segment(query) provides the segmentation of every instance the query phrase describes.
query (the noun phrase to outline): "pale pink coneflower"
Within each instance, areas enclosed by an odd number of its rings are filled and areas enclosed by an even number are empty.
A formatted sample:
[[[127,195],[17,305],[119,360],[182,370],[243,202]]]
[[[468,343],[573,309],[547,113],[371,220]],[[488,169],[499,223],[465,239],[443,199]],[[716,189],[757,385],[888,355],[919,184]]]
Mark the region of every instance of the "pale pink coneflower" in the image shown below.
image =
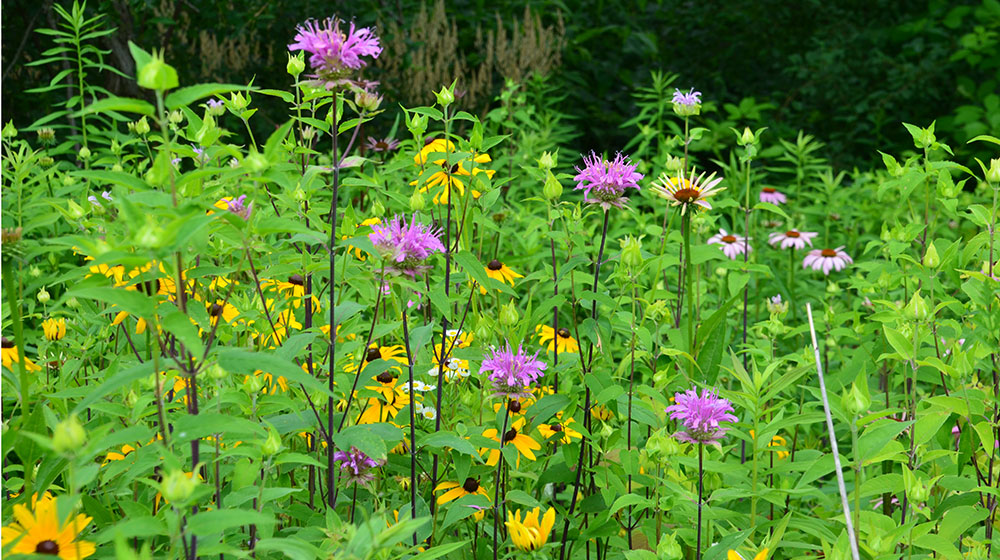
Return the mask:
[[[848,265],[854,262],[847,253],[843,251],[843,245],[834,249],[825,248],[823,249],[816,249],[809,252],[803,261],[803,268],[811,268],[815,270],[822,270],[825,275],[828,275],[832,269],[839,271],[844,269]]]
[[[780,244],[781,249],[793,248],[797,250],[804,249],[806,245],[812,246],[812,239],[819,234],[816,232],[802,232],[796,229],[792,229],[785,232],[773,232],[769,234],[769,244],[774,245]]]
[[[784,204],[788,201],[786,195],[771,187],[763,187],[759,195],[759,200],[762,202],[771,203],[777,205]]]
[[[732,260],[736,260],[738,256],[747,252],[752,251],[752,247],[747,243],[748,239],[741,236],[727,233],[725,229],[720,229],[718,233],[707,240],[707,244],[719,244],[721,249],[726,256]]]

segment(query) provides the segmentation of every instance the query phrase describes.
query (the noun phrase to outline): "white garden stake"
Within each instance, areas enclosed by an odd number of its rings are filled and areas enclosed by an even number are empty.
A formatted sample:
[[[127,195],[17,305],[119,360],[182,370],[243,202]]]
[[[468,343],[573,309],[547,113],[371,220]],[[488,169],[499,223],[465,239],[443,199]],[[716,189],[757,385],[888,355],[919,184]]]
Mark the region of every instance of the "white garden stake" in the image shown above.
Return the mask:
[[[806,303],[807,313],[810,328],[821,392],[821,396],[834,460],[837,478],[851,550],[853,560],[860,560],[858,546],[852,521],[849,503],[839,456],[839,452],[827,395],[814,323],[810,304]]]

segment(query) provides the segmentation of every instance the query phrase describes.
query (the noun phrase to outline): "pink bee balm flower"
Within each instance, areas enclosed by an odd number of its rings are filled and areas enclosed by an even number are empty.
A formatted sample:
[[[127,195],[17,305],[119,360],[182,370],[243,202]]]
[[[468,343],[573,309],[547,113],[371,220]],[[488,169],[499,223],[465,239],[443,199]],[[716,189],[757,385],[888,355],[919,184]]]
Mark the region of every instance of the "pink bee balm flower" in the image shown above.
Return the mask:
[[[374,474],[372,470],[380,466],[383,462],[372,459],[363,452],[352,445],[349,452],[341,451],[334,452],[334,460],[340,463],[341,472],[348,484],[366,484],[374,479]]]
[[[724,422],[737,422],[738,418],[732,414],[733,410],[731,403],[727,400],[719,397],[717,393],[704,389],[699,397],[696,386],[686,392],[675,394],[675,404],[664,410],[670,413],[672,419],[680,421],[684,430],[674,434],[678,439],[692,443],[715,443],[725,436],[729,428],[720,424]]]
[[[687,93],[683,92],[676,87],[672,99],[672,103],[683,105],[689,107],[700,104],[701,93],[692,89]]]
[[[584,156],[585,169],[576,168],[578,174],[574,179],[577,183],[576,190],[585,190],[585,202],[600,204],[606,210],[613,206],[620,208],[628,201],[624,195],[627,188],[639,189],[637,182],[643,178],[642,174],[636,172],[636,165],[631,163],[629,158],[618,152],[613,160],[607,161],[593,152],[588,156]]]
[[[543,374],[546,364],[536,359],[538,354],[528,355],[520,344],[516,354],[512,350],[508,341],[503,348],[491,347],[490,354],[481,364],[481,373],[489,373],[489,379],[493,384],[494,396],[502,396],[506,398],[513,398],[530,395],[529,389]]]
[[[371,225],[373,232],[368,236],[376,249],[388,263],[386,267],[389,271],[414,277],[428,268],[422,263],[432,254],[445,249],[439,238],[441,232],[412,220],[408,225],[403,217],[396,215],[391,222]]]
[[[720,229],[718,233],[707,240],[707,244],[720,244],[722,250],[727,257],[734,261],[740,255],[746,252],[752,251],[752,247],[747,243],[748,239],[741,236],[727,233],[725,229]]]
[[[335,17],[326,19],[321,23],[315,20],[309,20],[297,27],[294,42],[288,46],[290,51],[308,51],[310,65],[315,72],[314,77],[329,89],[349,82],[348,77],[368,64],[362,57],[369,56],[376,59],[382,52],[378,38],[370,28],[357,28],[352,21],[346,33],[341,30],[341,19]]]
[[[770,187],[763,187],[759,195],[759,200],[762,202],[771,203],[777,205],[783,204],[787,202],[787,197],[783,194],[775,189]]]
[[[849,264],[853,264],[853,259],[843,251],[843,246],[833,249],[816,249],[809,252],[803,261],[803,268],[807,268],[811,267],[815,270],[822,270],[825,275],[829,275],[831,268],[839,271],[845,268]]]
[[[242,195],[234,200],[226,200],[227,209],[234,214],[238,215],[244,220],[249,220],[253,209],[253,202],[247,203],[246,202],[247,195]]]
[[[802,232],[795,229],[783,232],[773,232],[769,234],[769,244],[774,245],[780,243],[780,248],[783,249],[793,248],[798,250],[802,249],[807,245],[812,246],[811,239],[819,234],[816,232]]]

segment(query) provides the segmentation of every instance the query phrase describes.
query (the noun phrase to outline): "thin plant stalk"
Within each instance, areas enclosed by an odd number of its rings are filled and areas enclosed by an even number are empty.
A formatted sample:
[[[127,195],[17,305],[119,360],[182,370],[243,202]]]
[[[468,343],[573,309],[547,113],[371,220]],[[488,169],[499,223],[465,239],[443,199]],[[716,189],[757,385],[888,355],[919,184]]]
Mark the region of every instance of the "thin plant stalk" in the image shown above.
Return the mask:
[[[406,306],[401,309],[404,343],[407,357],[408,377],[408,393],[411,399],[409,407],[410,411],[410,486],[411,502],[410,506],[411,514],[411,519],[416,519],[416,451],[415,428],[415,401],[413,385],[414,380],[413,367],[413,359],[410,346]],[[416,532],[412,537],[412,543],[415,547],[417,543]]]
[[[701,560],[702,523],[703,497],[703,480],[704,476],[703,461],[703,443],[698,443],[698,469],[699,467],[698,481],[697,523],[696,551],[695,560]]]
[[[504,461],[502,453],[510,414],[509,401],[504,403],[505,411],[504,419],[502,424],[503,428],[498,434],[499,446],[499,454],[495,479],[495,489],[493,525],[493,559],[498,560],[498,529],[500,513],[501,470]]]
[[[682,221],[682,229],[684,248],[684,256],[685,298],[687,306],[687,318],[688,354],[694,359],[695,337],[695,330],[693,290],[693,278],[691,274],[691,224],[692,211],[690,210],[683,214]]]
[[[816,365],[820,386],[820,390],[832,453],[834,462],[841,502],[853,560],[860,560],[860,556],[845,483],[840,459],[838,445],[832,419],[825,383],[811,307],[811,303],[807,303],[806,307]]]
[[[328,390],[330,394],[327,403],[327,434],[333,434],[335,402],[333,394],[335,384],[334,377],[336,354],[336,300],[334,287],[336,283],[336,263],[335,252],[337,236],[337,221],[339,186],[339,165],[337,140],[338,136],[338,102],[339,92],[334,90],[333,110],[331,133],[332,138],[331,159],[333,171],[332,197],[330,211],[330,221],[331,227],[328,251],[329,267],[329,340],[330,348],[328,362]],[[327,488],[328,506],[332,508],[336,504],[335,485],[335,447],[328,444],[327,449]]]

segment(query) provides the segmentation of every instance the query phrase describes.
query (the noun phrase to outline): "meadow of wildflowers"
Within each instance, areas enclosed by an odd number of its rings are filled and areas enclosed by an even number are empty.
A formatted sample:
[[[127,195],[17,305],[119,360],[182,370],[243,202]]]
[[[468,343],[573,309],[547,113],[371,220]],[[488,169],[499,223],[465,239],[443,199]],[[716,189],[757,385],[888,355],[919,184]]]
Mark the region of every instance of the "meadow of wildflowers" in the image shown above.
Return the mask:
[[[914,149],[881,156],[884,167],[837,172],[826,163],[823,143],[810,136],[771,138],[765,124],[721,129],[704,117],[713,101],[696,87],[666,89],[662,75],[653,75],[655,96],[640,91],[636,139],[619,150],[580,152],[510,124],[511,107],[484,116],[465,110],[458,82],[437,84],[432,105],[405,107],[385,98],[365,70],[387,50],[375,28],[358,26],[347,14],[322,14],[287,31],[287,89],[218,83],[186,84],[162,52],[130,43],[140,97],[120,97],[83,83],[103,69],[91,21],[76,4],[54,36],[57,55],[79,57],[77,95],[42,121],[3,123],[3,339],[3,554],[87,558],[415,558],[545,558],[601,560],[993,558],[1000,554],[1000,248],[995,237],[1000,191],[1000,138],[982,134],[971,141],[999,154],[985,162],[936,136],[934,123],[906,124]],[[258,103],[283,106],[284,121],[259,125]]]

